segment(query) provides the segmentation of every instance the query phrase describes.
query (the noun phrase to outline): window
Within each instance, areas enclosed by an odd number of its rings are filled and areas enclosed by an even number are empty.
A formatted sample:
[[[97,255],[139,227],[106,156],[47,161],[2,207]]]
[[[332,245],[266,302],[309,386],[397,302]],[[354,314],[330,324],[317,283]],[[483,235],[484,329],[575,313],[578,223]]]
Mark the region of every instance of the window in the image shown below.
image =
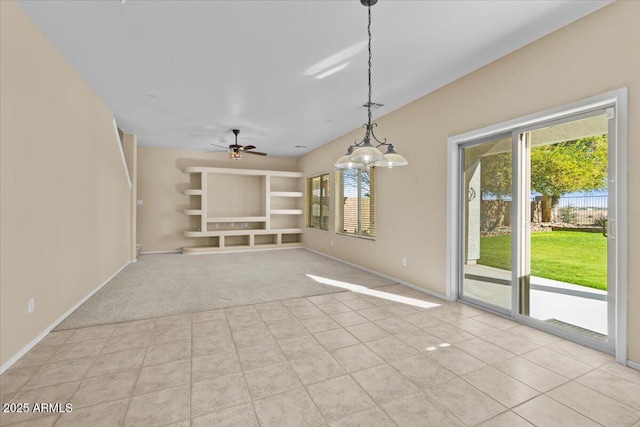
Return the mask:
[[[337,231],[343,233],[370,237],[374,237],[376,233],[375,222],[376,224],[375,207],[375,167],[367,169],[353,169],[337,172],[338,186],[340,193],[339,201],[340,205]]]
[[[307,227],[324,230],[328,230],[329,216],[329,173],[307,179]]]

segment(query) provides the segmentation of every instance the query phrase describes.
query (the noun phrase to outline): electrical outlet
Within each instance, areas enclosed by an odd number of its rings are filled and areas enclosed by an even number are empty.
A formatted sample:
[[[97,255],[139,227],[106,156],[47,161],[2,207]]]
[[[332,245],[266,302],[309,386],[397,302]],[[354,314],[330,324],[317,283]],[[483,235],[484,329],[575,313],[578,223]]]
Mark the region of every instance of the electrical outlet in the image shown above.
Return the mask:
[[[28,313],[32,313],[34,310],[34,298],[30,298],[28,301]]]
[[[334,244],[333,240],[332,239],[330,242],[330,246],[332,246],[333,248]]]
[[[136,202],[137,205],[139,206],[143,205],[143,200],[141,199],[137,199]]]
[[[402,260],[402,264],[403,266],[407,266],[407,258],[403,257]]]

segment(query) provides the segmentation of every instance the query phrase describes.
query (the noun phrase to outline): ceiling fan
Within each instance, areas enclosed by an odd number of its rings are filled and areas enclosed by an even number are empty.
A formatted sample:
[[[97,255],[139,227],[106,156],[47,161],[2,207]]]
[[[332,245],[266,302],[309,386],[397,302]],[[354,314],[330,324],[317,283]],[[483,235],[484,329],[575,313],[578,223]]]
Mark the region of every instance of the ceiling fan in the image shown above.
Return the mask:
[[[256,147],[253,145],[249,145],[243,146],[238,144],[238,135],[241,131],[237,129],[231,129],[235,136],[235,143],[228,146],[229,148],[215,144],[210,144],[220,148],[228,149],[229,155],[230,158],[236,160],[242,158],[243,154],[251,154],[255,155],[266,156],[266,153],[253,151]],[[216,151],[209,151],[212,152],[218,152]]]

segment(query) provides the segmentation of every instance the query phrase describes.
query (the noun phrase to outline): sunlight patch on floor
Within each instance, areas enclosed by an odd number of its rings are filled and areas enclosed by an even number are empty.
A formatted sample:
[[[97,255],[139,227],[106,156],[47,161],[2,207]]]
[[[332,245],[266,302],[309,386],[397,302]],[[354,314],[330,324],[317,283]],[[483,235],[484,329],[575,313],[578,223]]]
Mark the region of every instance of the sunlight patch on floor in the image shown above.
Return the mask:
[[[348,290],[354,292],[388,300],[418,307],[425,308],[431,308],[440,306],[440,304],[424,301],[417,299],[372,289],[359,285],[349,283],[326,278],[309,274],[306,274],[306,276],[322,284],[333,286]]]
[[[450,346],[450,344],[445,342],[444,342],[436,346],[431,346],[426,348],[425,350],[428,351],[434,351],[438,349],[439,348],[445,348]]]

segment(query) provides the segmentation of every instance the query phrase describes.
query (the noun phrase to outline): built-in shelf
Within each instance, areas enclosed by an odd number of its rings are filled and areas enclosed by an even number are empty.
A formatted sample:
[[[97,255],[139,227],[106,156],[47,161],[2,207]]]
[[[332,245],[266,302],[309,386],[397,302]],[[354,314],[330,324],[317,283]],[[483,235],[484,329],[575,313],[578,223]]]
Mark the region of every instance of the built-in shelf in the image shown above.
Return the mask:
[[[270,193],[271,197],[289,197],[296,198],[303,197],[303,192],[285,191],[271,191]]]
[[[201,189],[185,189],[182,194],[190,196],[201,196],[201,208],[184,210],[185,215],[200,216],[199,230],[184,231],[184,237],[197,239],[200,244],[183,248],[183,253],[208,253],[230,251],[300,247],[303,231],[300,220],[304,209],[292,209],[301,205],[304,192],[295,190],[302,188],[303,174],[298,172],[198,167],[187,167],[183,172],[191,174],[200,174]],[[209,185],[218,185],[208,182],[211,175],[222,175],[220,185],[230,185],[233,179],[225,180],[224,175],[256,176],[262,186],[262,210],[265,215],[245,216],[211,216],[208,198],[213,197],[207,189]],[[223,211],[227,212],[231,207],[225,205]],[[271,206],[288,209],[272,209]]]
[[[273,229],[269,230],[261,229],[243,229],[223,230],[201,231],[184,231],[184,237],[205,237],[228,236],[272,235],[283,234],[297,234],[302,233],[303,230],[299,228],[289,228],[285,229]]]
[[[253,222],[266,222],[266,216],[239,216],[237,217],[208,217],[207,220],[208,223],[232,223]]]
[[[296,234],[301,233],[304,231],[300,228],[281,228],[279,229],[271,229],[271,232],[275,232],[285,234]]]
[[[183,247],[183,253],[188,254],[202,254],[224,252],[239,252],[261,250],[287,249],[292,248],[298,248],[303,247],[302,243],[296,242],[292,243],[283,243],[262,244],[251,246],[240,246],[222,247],[224,248],[209,246],[199,246]]]
[[[270,214],[275,215],[302,215],[303,211],[300,209],[275,209],[270,211]]]
[[[202,173],[224,175],[250,175],[295,178],[301,178],[305,175],[299,172],[281,171],[262,170],[242,169],[227,168],[205,167],[195,167],[191,166],[184,169],[184,173]]]

